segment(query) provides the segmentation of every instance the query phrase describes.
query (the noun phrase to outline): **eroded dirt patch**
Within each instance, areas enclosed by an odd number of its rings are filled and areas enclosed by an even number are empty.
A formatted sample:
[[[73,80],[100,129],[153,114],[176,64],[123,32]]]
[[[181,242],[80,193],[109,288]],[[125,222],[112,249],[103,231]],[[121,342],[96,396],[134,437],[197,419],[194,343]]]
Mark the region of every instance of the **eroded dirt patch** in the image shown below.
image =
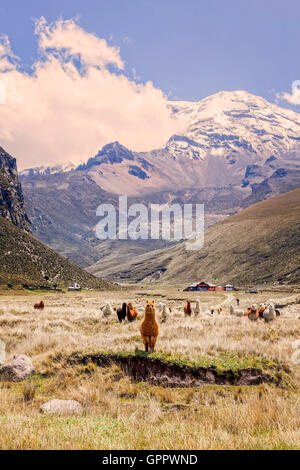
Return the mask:
[[[214,366],[205,367],[197,366],[191,366],[183,364],[178,361],[174,362],[158,358],[140,354],[129,354],[125,355],[117,354],[103,354],[92,353],[90,354],[74,354],[68,357],[67,362],[69,365],[93,363],[100,367],[109,367],[115,364],[122,370],[124,374],[131,377],[136,381],[146,381],[153,384],[168,387],[195,387],[207,384],[224,385],[258,385],[262,383],[279,382],[274,376],[258,368],[252,367],[234,370],[230,369],[226,370],[221,370]]]

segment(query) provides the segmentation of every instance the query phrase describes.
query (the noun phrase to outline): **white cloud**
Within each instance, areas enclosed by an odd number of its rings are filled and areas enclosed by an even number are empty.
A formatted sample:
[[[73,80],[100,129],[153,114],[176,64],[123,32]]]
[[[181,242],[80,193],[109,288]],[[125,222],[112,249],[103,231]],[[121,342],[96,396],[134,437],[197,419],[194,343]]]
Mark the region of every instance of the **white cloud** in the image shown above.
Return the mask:
[[[291,93],[286,92],[280,93],[276,95],[278,99],[284,100],[293,105],[300,105],[300,80],[295,80],[292,84],[291,89]]]
[[[17,157],[19,168],[44,165],[52,165],[71,161],[75,163],[87,159],[106,143],[117,140],[124,145],[135,151],[148,150],[162,146],[172,134],[183,128],[185,124],[174,119],[170,114],[166,96],[150,82],[138,84],[119,72],[125,67],[118,49],[108,45],[106,41],[86,32],[73,20],[59,20],[53,24],[47,24],[46,19],[42,18],[36,22],[35,33],[37,34],[40,57],[34,65],[32,74],[25,73],[15,65],[16,59],[12,52],[7,38],[0,42],[0,81],[6,92],[5,104],[0,105],[0,145]],[[116,74],[108,66],[115,66]]]
[[[60,20],[53,24],[48,25],[44,17],[42,17],[35,23],[35,33],[38,37],[38,44],[41,50],[45,51],[54,50],[61,53],[61,58],[66,60],[70,56],[78,56],[85,65],[103,67],[109,64],[114,64],[118,69],[123,69],[124,65],[119,55],[119,51],[116,47],[108,46],[107,42],[103,39],[98,38],[94,35],[86,32],[81,28],[72,20]]]
[[[16,63],[18,58],[14,55],[11,49],[9,40],[7,36],[3,35],[4,36],[0,36],[0,72],[2,72],[14,69],[16,67]]]

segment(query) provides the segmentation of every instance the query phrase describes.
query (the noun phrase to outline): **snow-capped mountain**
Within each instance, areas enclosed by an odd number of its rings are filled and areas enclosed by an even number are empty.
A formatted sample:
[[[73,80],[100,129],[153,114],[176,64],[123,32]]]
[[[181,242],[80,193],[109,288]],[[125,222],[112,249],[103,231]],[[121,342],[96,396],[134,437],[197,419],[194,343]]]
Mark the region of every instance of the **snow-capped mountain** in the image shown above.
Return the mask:
[[[76,167],[76,171],[85,171],[104,191],[135,196],[142,194],[150,194],[158,191],[196,187],[236,185],[250,189],[251,185],[260,183],[279,169],[300,170],[300,114],[280,107],[245,91],[227,92],[223,91],[197,102],[189,102],[173,101],[168,104],[174,115],[186,121],[186,129],[182,132],[171,136],[165,147],[148,152],[134,152],[116,142],[105,145],[95,156],[91,156],[86,163]],[[75,171],[75,166],[72,163],[54,167],[41,167],[20,171],[21,179],[49,174]]]
[[[243,91],[221,92],[198,102],[170,102],[170,107],[174,115],[186,120],[186,130],[170,137],[164,148],[147,152],[132,152],[116,142],[107,145],[78,169],[88,171],[94,181],[106,191],[131,195],[148,194],[161,190],[184,189],[192,187],[237,185],[243,188],[262,182],[280,168],[300,170],[300,114],[268,102],[264,99]]]
[[[75,170],[76,166],[72,163],[70,162],[65,164],[53,166],[54,167],[48,166],[44,166],[36,167],[28,169],[20,170],[19,175],[20,180],[24,180],[25,178],[32,177],[47,175],[72,171]]]
[[[226,156],[233,156],[240,151],[244,151],[261,156],[262,160],[288,152],[299,151],[300,145],[300,115],[290,110],[284,109],[261,98],[244,91],[236,91],[232,92],[221,92],[206,98],[198,102],[175,102],[169,103],[174,114],[187,120],[189,124],[187,129],[182,133],[172,136],[167,144],[168,151],[176,158],[188,157],[194,159],[204,159],[207,153]]]
[[[204,203],[206,224],[210,225],[250,205],[267,198],[300,187],[300,114],[280,107],[243,91],[218,93],[198,102],[170,102],[171,112],[186,120],[186,130],[170,137],[165,147],[147,152],[134,152],[115,141],[106,145],[74,170],[74,166],[27,170],[22,172],[22,184],[29,213],[36,236],[76,262],[85,265],[99,259],[101,250],[97,251],[93,233],[96,222],[96,209],[102,201],[115,203],[119,194],[129,196],[132,202],[155,203]]]

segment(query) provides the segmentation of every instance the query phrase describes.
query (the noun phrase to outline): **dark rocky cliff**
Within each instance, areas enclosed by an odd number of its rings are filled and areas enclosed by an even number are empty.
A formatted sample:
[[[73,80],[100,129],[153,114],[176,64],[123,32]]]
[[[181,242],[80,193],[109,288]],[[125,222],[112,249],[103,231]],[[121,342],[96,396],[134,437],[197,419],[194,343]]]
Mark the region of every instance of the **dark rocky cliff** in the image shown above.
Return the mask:
[[[31,232],[31,224],[24,207],[24,199],[21,185],[18,176],[16,163],[16,159],[11,156],[0,146],[0,215],[12,222],[16,226],[29,232]]]

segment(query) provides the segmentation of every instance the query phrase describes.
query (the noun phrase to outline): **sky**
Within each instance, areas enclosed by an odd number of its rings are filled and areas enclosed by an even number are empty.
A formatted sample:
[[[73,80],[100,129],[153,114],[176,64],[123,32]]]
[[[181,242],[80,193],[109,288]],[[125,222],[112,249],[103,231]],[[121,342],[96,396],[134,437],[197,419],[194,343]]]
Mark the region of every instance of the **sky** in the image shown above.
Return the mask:
[[[185,123],[173,121],[167,106],[167,100],[187,100],[196,101],[223,90],[244,90],[300,112],[300,48],[300,2],[296,0],[145,0],[46,0],[0,0],[0,145],[16,156],[20,167],[86,160],[105,144],[112,140],[117,140],[134,150],[148,150],[162,146],[173,133],[181,130]]]

